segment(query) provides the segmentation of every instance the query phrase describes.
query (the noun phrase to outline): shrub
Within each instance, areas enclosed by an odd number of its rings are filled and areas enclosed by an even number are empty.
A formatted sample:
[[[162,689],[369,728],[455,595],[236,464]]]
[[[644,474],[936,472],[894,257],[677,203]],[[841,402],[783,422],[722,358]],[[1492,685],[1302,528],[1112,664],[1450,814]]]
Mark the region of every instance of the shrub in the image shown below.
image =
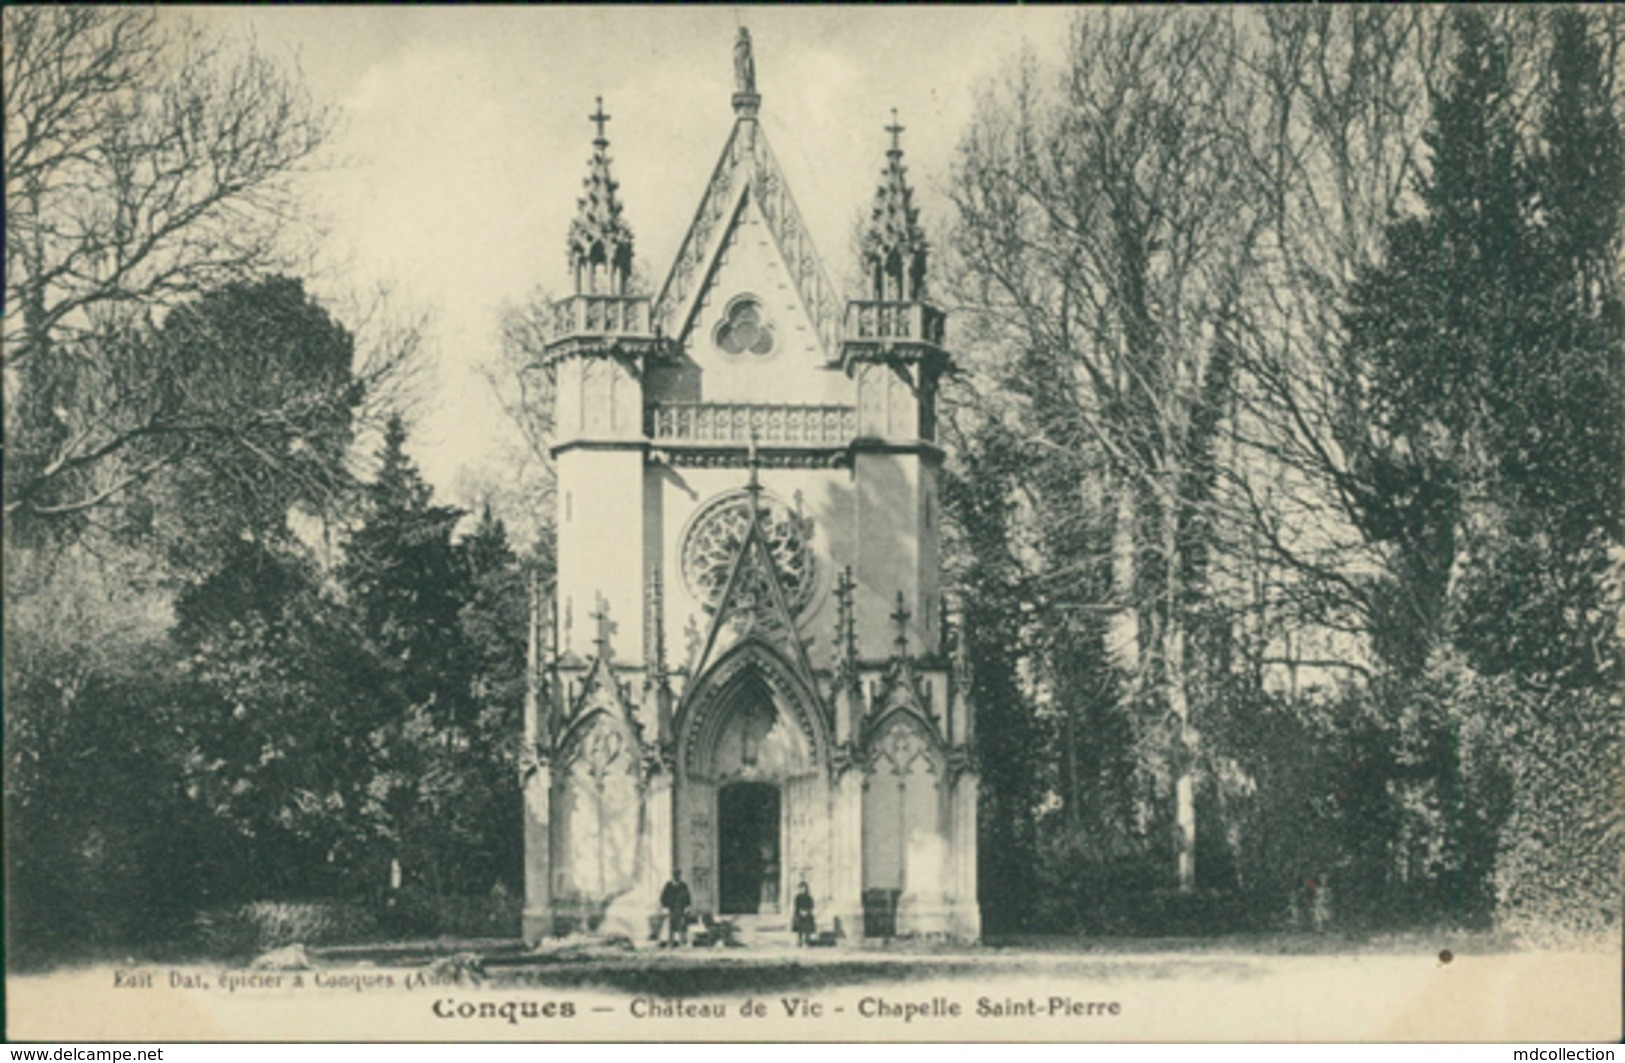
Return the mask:
[[[350,943],[377,936],[380,922],[365,905],[354,902],[335,901],[313,902],[261,901],[203,911],[197,916],[195,924],[200,943],[213,955],[228,957],[245,956],[292,944],[316,945]]]
[[[1506,730],[1508,769],[1513,781],[1512,809],[1500,838],[1494,881],[1498,925],[1530,943],[1553,944],[1620,933],[1622,855],[1625,851],[1625,831],[1622,827],[1622,755],[1618,704],[1601,690],[1560,691],[1520,698]]]

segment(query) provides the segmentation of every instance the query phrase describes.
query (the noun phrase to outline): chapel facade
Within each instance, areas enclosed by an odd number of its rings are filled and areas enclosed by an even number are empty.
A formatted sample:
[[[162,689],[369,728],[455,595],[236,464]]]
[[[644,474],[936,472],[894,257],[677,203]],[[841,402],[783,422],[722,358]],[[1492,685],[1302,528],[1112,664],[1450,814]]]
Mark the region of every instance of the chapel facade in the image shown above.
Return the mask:
[[[977,776],[971,750],[975,716],[953,608],[945,608],[939,570],[941,452],[935,421],[938,381],[948,366],[943,313],[926,300],[927,255],[895,121],[861,254],[866,286],[859,299],[838,298],[762,129],[748,30],[736,42],[732,126],[680,250],[656,296],[630,292],[634,242],[612,176],[601,100],[584,193],[567,237],[572,293],[558,302],[542,366],[552,384],[557,485],[557,581],[532,620],[532,672],[522,759],[526,846],[525,938],[595,929],[646,938],[662,885],[675,867],[690,885],[696,909],[747,926],[788,925],[793,892],[806,881],[815,899],[820,927],[846,935],[928,934],[977,938]]]

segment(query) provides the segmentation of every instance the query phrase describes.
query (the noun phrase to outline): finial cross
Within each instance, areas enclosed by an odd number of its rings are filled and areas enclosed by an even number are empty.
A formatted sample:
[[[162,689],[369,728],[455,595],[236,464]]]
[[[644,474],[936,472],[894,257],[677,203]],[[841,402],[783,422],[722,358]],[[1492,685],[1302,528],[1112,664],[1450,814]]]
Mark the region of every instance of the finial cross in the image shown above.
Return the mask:
[[[897,153],[901,153],[900,140],[901,133],[906,129],[898,122],[898,113],[896,108],[891,108],[892,124],[884,128],[891,134],[892,141],[890,150]]]
[[[912,615],[907,608],[904,594],[900,589],[897,595],[897,609],[889,616],[897,626],[898,632],[895,641],[899,656],[907,654],[907,625]]]
[[[841,570],[837,578],[835,590],[839,604],[844,608],[850,606],[854,589],[854,582],[850,565]]]
[[[610,638],[617,626],[610,618],[608,609],[607,600],[600,597],[595,611],[588,615],[596,621],[597,631],[595,638],[599,658],[606,658],[608,654]]]
[[[596,126],[596,141],[606,143],[605,132],[605,126],[612,116],[604,113],[602,97],[598,96],[596,100],[596,112],[588,116],[589,120],[594,122]]]
[[[855,617],[853,608],[856,583],[850,565],[841,572],[837,585],[838,613],[838,625],[837,652],[844,655],[849,662],[855,661],[857,656],[857,647]]]
[[[747,489],[750,493],[754,517],[761,489],[759,481],[759,470],[761,463],[757,445],[757,432],[754,424],[749,431],[746,463],[749,470],[749,478]]]

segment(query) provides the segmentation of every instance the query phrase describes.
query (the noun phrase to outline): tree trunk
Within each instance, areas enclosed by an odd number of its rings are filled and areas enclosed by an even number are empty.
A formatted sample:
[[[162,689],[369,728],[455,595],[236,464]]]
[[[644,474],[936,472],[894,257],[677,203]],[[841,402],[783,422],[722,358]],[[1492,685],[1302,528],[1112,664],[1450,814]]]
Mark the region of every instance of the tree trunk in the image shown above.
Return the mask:
[[[1166,493],[1174,500],[1165,514],[1161,529],[1166,596],[1162,635],[1163,678],[1170,719],[1174,729],[1170,759],[1174,776],[1176,847],[1178,888],[1183,893],[1195,888],[1195,860],[1196,814],[1194,796],[1194,733],[1187,694],[1186,641],[1182,604],[1181,583],[1183,571],[1179,540],[1180,525],[1176,491]],[[1169,478],[1169,485],[1178,485],[1177,472]]]

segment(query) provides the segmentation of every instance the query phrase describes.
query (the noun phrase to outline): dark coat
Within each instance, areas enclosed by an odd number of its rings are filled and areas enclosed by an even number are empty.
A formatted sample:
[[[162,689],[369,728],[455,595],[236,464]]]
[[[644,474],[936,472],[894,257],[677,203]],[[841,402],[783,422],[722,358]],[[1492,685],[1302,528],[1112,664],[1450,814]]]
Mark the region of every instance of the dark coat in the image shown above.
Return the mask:
[[[794,900],[794,916],[792,924],[793,931],[800,933],[816,933],[816,922],[814,912],[814,899],[809,893],[796,893]]]
[[[661,906],[669,911],[685,911],[691,906],[692,900],[690,891],[686,883],[674,881],[666,884],[661,894],[660,901]]]

